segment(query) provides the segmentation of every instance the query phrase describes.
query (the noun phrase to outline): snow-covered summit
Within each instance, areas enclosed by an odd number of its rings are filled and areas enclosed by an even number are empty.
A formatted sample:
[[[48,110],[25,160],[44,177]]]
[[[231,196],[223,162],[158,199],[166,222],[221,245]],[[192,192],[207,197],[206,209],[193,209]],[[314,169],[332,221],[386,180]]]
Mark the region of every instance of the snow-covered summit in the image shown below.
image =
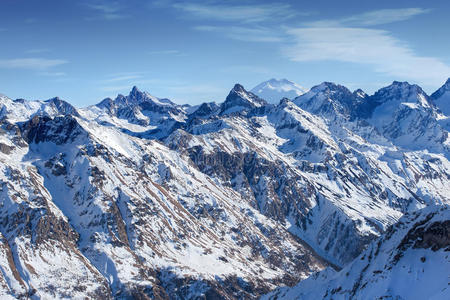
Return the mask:
[[[431,95],[431,98],[436,107],[438,107],[444,115],[449,116],[450,116],[450,77],[443,86],[436,91]]]
[[[362,90],[358,90],[353,93],[347,88],[344,86],[330,82],[325,82],[313,87],[310,91],[294,99],[294,103],[303,109],[315,114],[317,114],[328,119],[334,119],[338,118],[351,119],[355,118],[361,114],[360,106],[367,100],[367,95]]]
[[[38,100],[31,100],[19,99],[13,100],[5,96],[0,96],[0,119],[6,118],[13,123],[26,121],[36,115],[54,117],[60,115],[67,115],[67,114],[79,116],[77,109],[67,102],[57,97],[52,98],[44,101]]]
[[[276,104],[283,98],[293,99],[305,93],[308,90],[298,84],[293,82],[286,79],[282,79],[278,80],[273,78],[269,80],[261,83],[254,87],[251,92],[268,101],[268,102]]]
[[[112,105],[123,107],[126,106],[132,106],[141,105],[147,103],[153,104],[159,106],[175,106],[177,105],[168,99],[161,99],[150,94],[151,93],[140,91],[135,85],[127,96],[120,94],[113,100],[111,98],[107,98],[96,105],[99,107],[108,107]]]
[[[235,84],[235,85],[226,98],[226,100],[221,104],[221,108],[220,113],[222,115],[234,113],[244,113],[254,108],[263,106],[267,104],[267,102],[251,92],[247,91],[243,86],[239,84]]]
[[[410,103],[410,105],[418,105],[424,107],[431,107],[428,95],[422,90],[422,88],[415,84],[410,84],[407,82],[403,82],[395,81],[390,85],[380,89],[371,97],[371,102],[375,103],[379,105],[390,102],[394,102]]]

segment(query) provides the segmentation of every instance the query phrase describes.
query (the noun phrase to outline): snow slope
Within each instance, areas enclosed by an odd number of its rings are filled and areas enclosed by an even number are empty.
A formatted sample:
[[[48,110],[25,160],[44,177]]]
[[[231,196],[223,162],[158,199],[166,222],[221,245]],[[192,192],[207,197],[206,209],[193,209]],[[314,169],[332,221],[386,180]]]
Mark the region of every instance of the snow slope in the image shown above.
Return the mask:
[[[323,299],[442,299],[450,299],[450,288],[448,284],[450,265],[450,206],[432,206],[404,216],[383,235],[375,241],[357,258],[339,272],[333,270],[329,268],[308,278],[292,288],[280,288],[260,299],[300,299],[304,300]]]
[[[431,98],[434,103],[441,111],[444,115],[449,116],[450,116],[450,77],[443,86],[431,95]]]

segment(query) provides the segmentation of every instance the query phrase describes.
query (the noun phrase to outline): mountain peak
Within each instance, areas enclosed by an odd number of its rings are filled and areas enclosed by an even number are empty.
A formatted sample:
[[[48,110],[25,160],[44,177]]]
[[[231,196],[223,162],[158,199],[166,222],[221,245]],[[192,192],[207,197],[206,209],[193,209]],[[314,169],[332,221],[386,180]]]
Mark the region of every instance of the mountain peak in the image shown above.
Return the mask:
[[[411,84],[405,81],[404,82],[395,81],[390,85],[380,89],[375,93],[373,97],[377,97],[381,96],[385,101],[395,99],[405,101],[413,99],[414,100],[420,95],[426,96],[426,93],[422,89],[422,88],[415,84]]]
[[[279,102],[283,98],[293,99],[305,93],[306,89],[299,85],[287,79],[277,79],[273,78],[269,80],[261,83],[253,88],[251,92],[268,101],[275,104]]]
[[[237,83],[236,83],[233,88],[232,91],[239,92],[248,92],[245,89],[241,84]]]
[[[136,105],[138,105],[144,102],[151,102],[156,105],[169,106],[173,106],[174,104],[168,99],[160,99],[148,93],[149,92],[142,91],[135,86],[133,86],[133,87],[129,94],[125,99],[127,104]],[[120,95],[115,99],[124,100],[122,95]]]
[[[253,93],[246,90],[243,86],[239,84],[235,84],[235,85],[221,106],[221,114],[225,114],[238,112],[247,111],[256,107],[260,107],[265,105],[268,103]]]
[[[130,91],[129,96],[130,97],[136,98],[141,97],[145,95],[146,94],[142,92],[136,87],[138,86],[133,86],[132,90]]]
[[[430,97],[436,107],[440,109],[446,116],[450,115],[450,78],[445,82],[446,83],[442,86],[436,91]]]
[[[404,82],[398,81],[393,81],[391,85],[397,86],[401,86],[410,85],[407,81],[402,81]]]
[[[362,89],[358,89],[354,91],[353,94],[354,95],[357,97],[364,98],[368,97],[368,96]]]
[[[338,91],[343,92],[346,94],[351,94],[350,90],[349,90],[344,86],[331,82],[325,81],[320,84],[315,86],[311,88],[311,92],[315,94],[320,92],[325,93],[335,92]]]
[[[327,119],[333,120],[337,118],[350,119],[361,118],[366,115],[366,111],[362,108],[365,104],[367,96],[362,90],[357,90],[352,93],[347,87],[331,82],[327,82],[327,81],[313,87],[312,87],[310,91],[294,100],[296,105],[309,112],[323,116]]]

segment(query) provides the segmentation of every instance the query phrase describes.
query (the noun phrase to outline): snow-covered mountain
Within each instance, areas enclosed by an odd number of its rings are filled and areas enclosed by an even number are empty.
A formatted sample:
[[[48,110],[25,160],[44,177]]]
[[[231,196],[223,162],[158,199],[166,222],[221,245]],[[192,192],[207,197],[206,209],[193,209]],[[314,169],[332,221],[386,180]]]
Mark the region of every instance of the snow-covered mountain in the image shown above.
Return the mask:
[[[450,116],[450,77],[443,86],[431,95],[431,98],[434,103],[441,111],[444,115],[449,116]]]
[[[12,100],[4,96],[0,98],[0,255],[3,268],[0,274],[0,294],[2,298],[34,297],[49,298],[75,297],[108,298],[147,297],[163,299],[195,299],[199,297],[233,299],[254,299],[282,285],[291,286],[315,272],[331,266],[338,269],[349,264],[364,251],[372,241],[382,235],[405,214],[430,206],[450,204],[449,136],[442,112],[435,105],[435,97],[430,97],[418,86],[396,82],[370,96],[359,90],[352,92],[338,84],[324,82],[292,100],[285,98],[274,106],[237,83],[222,103],[206,103],[193,107],[158,98],[134,88],[127,96],[121,95],[86,108],[77,109],[59,98],[42,101]]]
[[[391,227],[379,238],[371,243],[367,249],[357,258],[339,272],[329,268],[313,275],[292,288],[286,287],[280,288],[268,295],[266,295],[261,299],[299,299],[304,300],[327,299],[424,299],[450,299],[450,288],[448,283],[450,266],[450,206],[432,206],[407,215],[401,218],[398,223]]]
[[[286,79],[276,80],[278,79],[271,79],[261,83],[254,87],[251,92],[266,100],[271,103],[276,104],[283,98],[293,99],[305,93],[307,90],[303,87],[298,84],[293,82]]]

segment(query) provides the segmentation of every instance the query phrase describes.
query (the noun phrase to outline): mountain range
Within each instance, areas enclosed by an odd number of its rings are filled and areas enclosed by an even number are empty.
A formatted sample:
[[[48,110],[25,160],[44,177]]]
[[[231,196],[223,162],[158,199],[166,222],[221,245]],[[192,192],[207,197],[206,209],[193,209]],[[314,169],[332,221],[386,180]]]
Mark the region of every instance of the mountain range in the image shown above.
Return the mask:
[[[155,97],[134,87],[129,94],[105,99],[95,105],[78,109],[58,97],[43,101],[13,100],[0,95],[0,298],[5,299],[29,298],[168,299],[253,299],[260,298],[351,299],[384,298],[401,299],[450,298],[448,282],[450,235],[449,211],[450,197],[450,121],[449,108],[450,80],[429,97],[419,86],[397,81],[371,95],[327,81],[308,90],[286,80],[270,80],[249,91],[237,83],[222,103],[209,102],[194,106],[177,104],[167,99]],[[421,282],[420,293],[406,287],[414,282]]]

